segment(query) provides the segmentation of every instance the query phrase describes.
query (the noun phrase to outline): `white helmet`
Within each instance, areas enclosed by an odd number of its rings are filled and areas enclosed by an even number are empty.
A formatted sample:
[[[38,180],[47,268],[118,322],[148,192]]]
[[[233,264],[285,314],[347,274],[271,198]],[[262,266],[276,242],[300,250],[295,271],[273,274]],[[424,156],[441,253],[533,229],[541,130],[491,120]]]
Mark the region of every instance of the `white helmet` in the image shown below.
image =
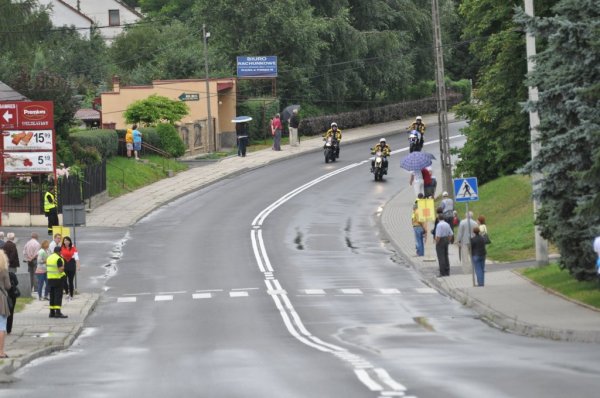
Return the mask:
[[[386,142],[385,138],[381,138],[379,142],[381,143],[381,142],[385,143]]]
[[[331,127],[335,127],[333,126],[337,127],[337,123],[336,122],[332,122],[331,125]]]
[[[422,120],[422,117],[421,116],[417,116],[416,119],[417,120]]]

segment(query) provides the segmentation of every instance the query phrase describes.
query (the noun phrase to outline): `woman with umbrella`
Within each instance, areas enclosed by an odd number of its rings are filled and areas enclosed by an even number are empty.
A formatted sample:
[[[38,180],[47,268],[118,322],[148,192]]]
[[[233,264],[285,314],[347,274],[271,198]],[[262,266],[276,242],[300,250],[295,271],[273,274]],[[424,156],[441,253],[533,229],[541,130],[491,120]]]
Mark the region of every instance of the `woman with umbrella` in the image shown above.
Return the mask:
[[[416,197],[420,194],[424,194],[424,178],[421,170],[431,165],[432,163],[433,155],[423,152],[412,152],[401,160],[401,167],[410,172],[411,172],[411,175],[409,183],[414,189]]]
[[[238,148],[238,156],[245,157],[246,155],[246,148],[248,143],[249,131],[249,127],[248,122],[252,120],[252,118],[248,116],[240,116],[233,119],[232,122],[236,124],[236,132]]]

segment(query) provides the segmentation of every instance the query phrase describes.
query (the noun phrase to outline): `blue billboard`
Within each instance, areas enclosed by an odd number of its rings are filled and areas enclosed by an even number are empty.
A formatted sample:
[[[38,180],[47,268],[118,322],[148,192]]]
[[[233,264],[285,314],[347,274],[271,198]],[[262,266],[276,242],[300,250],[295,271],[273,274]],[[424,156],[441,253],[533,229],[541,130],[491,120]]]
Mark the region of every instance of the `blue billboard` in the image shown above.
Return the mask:
[[[237,78],[270,78],[277,77],[277,56],[258,56],[254,57],[242,56],[237,56]]]

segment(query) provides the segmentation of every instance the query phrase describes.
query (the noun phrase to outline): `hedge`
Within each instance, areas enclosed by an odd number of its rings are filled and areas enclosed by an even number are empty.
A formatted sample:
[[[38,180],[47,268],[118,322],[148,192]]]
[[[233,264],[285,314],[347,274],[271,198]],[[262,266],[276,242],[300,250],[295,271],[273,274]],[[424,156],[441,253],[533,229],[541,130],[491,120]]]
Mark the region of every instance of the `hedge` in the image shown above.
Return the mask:
[[[109,130],[97,129],[95,130],[82,130],[73,132],[69,134],[70,139],[79,144],[80,148],[95,148],[102,158],[108,158],[117,154],[118,147],[117,134],[115,130]]]

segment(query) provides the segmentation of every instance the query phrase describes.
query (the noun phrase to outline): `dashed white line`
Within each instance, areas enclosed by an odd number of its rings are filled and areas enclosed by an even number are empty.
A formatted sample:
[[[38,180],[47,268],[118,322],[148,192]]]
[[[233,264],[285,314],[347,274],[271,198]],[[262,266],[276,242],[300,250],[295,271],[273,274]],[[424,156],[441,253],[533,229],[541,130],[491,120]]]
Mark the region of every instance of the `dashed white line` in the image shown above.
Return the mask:
[[[117,300],[117,302],[124,303],[132,302],[136,302],[137,298],[135,297],[119,297]]]
[[[390,294],[388,295],[400,294],[400,292],[398,289],[392,288],[383,288],[378,290],[383,294]]]
[[[327,293],[322,289],[306,289],[304,290],[305,294],[312,295],[324,295]]]
[[[193,295],[192,293],[192,298],[195,299],[203,299],[212,298],[212,294],[210,293],[194,293]]]
[[[173,300],[173,296],[171,295],[156,295],[155,297],[155,301],[171,301]]]
[[[361,289],[357,289],[354,288],[350,289],[340,289],[340,292],[344,293],[342,294],[347,294],[362,295],[363,293]]]
[[[230,297],[234,298],[239,297],[246,297],[248,296],[248,292],[246,291],[232,291],[229,293]]]
[[[436,290],[432,288],[418,288],[415,290],[419,293],[424,294],[431,294],[438,293],[437,290]]]

